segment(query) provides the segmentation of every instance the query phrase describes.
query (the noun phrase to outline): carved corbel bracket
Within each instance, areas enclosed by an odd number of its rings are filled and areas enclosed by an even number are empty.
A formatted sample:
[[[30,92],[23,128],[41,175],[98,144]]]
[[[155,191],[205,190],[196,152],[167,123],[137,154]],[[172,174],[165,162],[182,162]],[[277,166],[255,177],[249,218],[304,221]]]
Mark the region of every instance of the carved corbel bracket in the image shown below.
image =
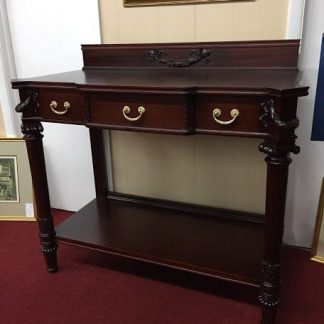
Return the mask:
[[[21,113],[27,110],[28,107],[32,104],[33,108],[37,107],[38,108],[37,100],[36,99],[38,95],[37,91],[33,90],[28,90],[27,93],[27,98],[22,102],[18,104],[15,108],[16,112]]]
[[[259,118],[260,121],[262,122],[263,126],[267,128],[269,124],[270,119],[277,127],[289,130],[290,129],[296,129],[299,125],[299,121],[297,117],[290,121],[281,121],[278,115],[275,111],[274,104],[274,100],[270,99],[268,99],[262,102],[261,103],[261,114]]]
[[[267,137],[264,142],[259,145],[259,150],[267,155],[266,160],[267,163],[275,165],[282,165],[289,164],[291,161],[289,154],[290,153],[298,154],[300,151],[300,147],[295,144],[296,136],[292,133],[294,129],[298,127],[299,123],[298,117],[292,120],[283,122],[275,111],[274,100],[270,99],[265,99],[261,104],[261,114],[259,118],[262,123],[264,127],[269,127],[269,123],[272,122],[276,126],[282,129],[286,130],[290,130],[289,134],[286,133],[279,138],[275,137]]]
[[[188,67],[197,63],[207,57],[210,56],[210,51],[206,49],[200,49],[196,51],[191,52],[188,56],[188,57],[180,59],[174,59],[170,58],[166,52],[161,50],[155,49],[153,49],[149,51],[149,57],[151,61],[155,61],[168,67],[174,67],[179,68],[184,67]]]

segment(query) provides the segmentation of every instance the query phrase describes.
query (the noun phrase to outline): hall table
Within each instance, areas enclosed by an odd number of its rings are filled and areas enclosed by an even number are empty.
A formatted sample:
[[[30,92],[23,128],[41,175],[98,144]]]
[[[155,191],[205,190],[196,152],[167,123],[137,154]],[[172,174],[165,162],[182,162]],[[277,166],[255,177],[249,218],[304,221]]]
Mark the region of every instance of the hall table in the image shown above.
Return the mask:
[[[280,254],[282,242],[288,167],[291,161],[289,153],[299,153],[294,132],[299,123],[296,114],[297,98],[308,94],[308,87],[299,84],[300,74],[297,67],[299,40],[282,40],[278,41],[221,42],[211,43],[82,45],[84,65],[83,70],[13,81],[13,88],[19,89],[21,103],[17,105],[16,111],[22,113],[22,132],[26,141],[37,205],[41,247],[49,272],[57,272],[56,250],[59,242],[95,249],[127,258],[182,270],[258,288],[262,312],[262,324],[274,323],[279,302],[280,278]],[[114,129],[128,131],[186,135],[202,134],[259,138],[263,139],[258,149],[266,154],[267,172],[265,211],[263,215],[136,196],[109,191],[107,177],[102,129]],[[83,125],[89,128],[96,190],[96,198],[55,229],[51,214],[42,141],[42,121]]]

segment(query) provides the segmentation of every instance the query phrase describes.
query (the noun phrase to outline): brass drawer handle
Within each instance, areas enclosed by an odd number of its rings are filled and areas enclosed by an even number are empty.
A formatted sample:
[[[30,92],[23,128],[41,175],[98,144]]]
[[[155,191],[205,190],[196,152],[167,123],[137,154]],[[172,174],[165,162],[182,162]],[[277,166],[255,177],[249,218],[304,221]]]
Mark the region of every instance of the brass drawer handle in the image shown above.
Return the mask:
[[[65,109],[60,111],[55,109],[58,107],[58,103],[56,101],[52,101],[49,106],[52,111],[56,114],[59,115],[63,115],[67,113],[71,106],[69,102],[67,101],[65,101],[63,105],[64,108]]]
[[[223,121],[216,118],[220,116],[221,116],[221,110],[219,108],[215,108],[212,113],[213,117],[213,118],[218,124],[223,125],[228,125],[234,122],[235,120],[239,115],[240,114],[238,109],[232,109],[230,113],[232,119],[231,119],[227,121]]]
[[[143,115],[145,112],[145,108],[143,106],[139,106],[137,110],[138,110],[139,115],[136,117],[131,117],[127,116],[130,112],[131,110],[129,106],[124,106],[122,112],[124,117],[129,121],[136,121],[140,119]]]

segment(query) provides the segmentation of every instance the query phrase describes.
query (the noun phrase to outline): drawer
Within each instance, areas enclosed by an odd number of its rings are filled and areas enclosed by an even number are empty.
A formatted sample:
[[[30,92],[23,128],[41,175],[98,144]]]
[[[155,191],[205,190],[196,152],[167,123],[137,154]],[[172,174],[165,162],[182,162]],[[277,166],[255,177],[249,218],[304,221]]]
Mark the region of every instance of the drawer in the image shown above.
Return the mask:
[[[37,100],[39,104],[40,117],[45,120],[52,121],[66,122],[71,123],[79,123],[83,122],[85,114],[84,103],[82,95],[76,91],[66,91],[41,89],[38,92]]]
[[[242,96],[212,96],[205,95],[197,97],[196,105],[196,132],[207,133],[241,133],[241,132],[257,134],[264,133],[264,127],[259,119],[261,111],[260,103],[258,98]]]
[[[99,94],[91,94],[89,99],[90,105],[90,120],[89,124],[102,126],[112,129],[144,131],[164,133],[188,133],[192,131],[193,114],[187,99],[186,95],[178,95],[128,94]]]

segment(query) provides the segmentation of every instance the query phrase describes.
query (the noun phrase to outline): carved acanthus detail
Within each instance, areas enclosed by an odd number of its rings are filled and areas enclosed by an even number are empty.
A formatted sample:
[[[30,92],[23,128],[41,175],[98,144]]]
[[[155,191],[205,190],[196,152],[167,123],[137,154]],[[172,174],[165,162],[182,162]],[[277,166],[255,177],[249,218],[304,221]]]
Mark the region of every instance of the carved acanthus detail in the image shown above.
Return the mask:
[[[44,131],[42,124],[40,122],[36,122],[32,124],[24,124],[21,126],[21,130],[23,134],[25,134],[37,132],[43,132],[43,129]]]
[[[200,49],[196,51],[191,52],[188,56],[188,57],[180,59],[175,59],[169,58],[167,53],[166,52],[161,50],[154,49],[149,51],[149,56],[152,61],[156,61],[159,63],[169,67],[177,67],[175,68],[187,67],[195,64],[210,55],[210,51],[206,49]]]
[[[291,160],[289,154],[290,152],[296,154],[300,153],[300,147],[295,144],[295,136],[292,138],[287,139],[289,140],[278,142],[274,140],[268,139],[259,145],[259,151],[263,152],[263,153],[267,154],[266,161],[267,163],[272,164],[280,165],[286,164],[290,164]]]
[[[277,126],[281,128],[288,129],[294,129],[298,127],[299,125],[299,121],[297,117],[290,121],[286,121],[286,122],[281,121],[278,115],[275,111],[274,104],[274,100],[270,99],[268,99],[262,102],[261,103],[261,114],[259,118],[265,128],[269,126],[269,122],[270,120]]]
[[[271,156],[277,156],[279,155],[279,151],[276,148],[272,147],[269,145],[265,143],[261,143],[259,146],[259,150],[264,153]]]
[[[23,123],[21,126],[21,131],[24,135],[24,139],[30,140],[35,139],[41,138],[43,137],[42,133],[44,130],[42,124],[38,121],[34,121],[31,123]]]
[[[259,146],[259,150],[267,155],[266,159],[265,159],[267,163],[275,165],[282,165],[289,164],[291,163],[291,159],[289,155],[289,152],[287,152],[280,150],[276,143],[272,143],[265,141],[265,142],[260,144]]]

